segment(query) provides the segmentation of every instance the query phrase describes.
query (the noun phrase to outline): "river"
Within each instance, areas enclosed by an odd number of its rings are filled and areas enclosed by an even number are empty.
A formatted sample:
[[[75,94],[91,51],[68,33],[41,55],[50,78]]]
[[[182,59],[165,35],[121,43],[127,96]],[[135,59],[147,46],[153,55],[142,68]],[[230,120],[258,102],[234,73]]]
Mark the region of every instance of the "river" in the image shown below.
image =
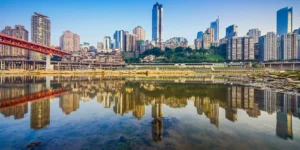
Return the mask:
[[[162,79],[158,77],[154,79],[127,77],[67,76],[21,76],[17,77],[8,76],[0,78],[0,149],[109,149],[273,149],[300,149],[300,95],[293,93],[278,93],[273,90],[263,90],[235,84],[230,84],[224,79],[207,78],[202,80],[188,79]]]

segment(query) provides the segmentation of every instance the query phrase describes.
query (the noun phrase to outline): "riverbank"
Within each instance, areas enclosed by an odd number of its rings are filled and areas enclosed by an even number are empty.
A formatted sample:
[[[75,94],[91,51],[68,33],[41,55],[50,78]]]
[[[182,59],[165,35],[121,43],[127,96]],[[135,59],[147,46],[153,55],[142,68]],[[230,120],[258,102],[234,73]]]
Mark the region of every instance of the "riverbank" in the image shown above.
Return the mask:
[[[5,70],[0,72],[0,75],[55,75],[95,75],[114,76],[120,76],[127,75],[125,76],[132,75],[144,75],[155,76],[159,75],[168,76],[191,76],[197,74],[193,71],[189,70],[158,70],[160,69],[152,70],[105,70],[97,69],[95,70],[79,70],[69,71],[49,70],[36,70],[32,71],[24,70]]]
[[[225,80],[217,80],[213,77],[218,77],[227,78],[226,83],[231,83],[236,84],[253,86],[257,88],[269,88],[283,91],[294,92],[300,92],[300,72],[282,72],[271,70],[260,70],[259,72],[252,70],[241,70],[243,69],[215,71],[209,70],[202,72],[198,72],[190,70],[162,70],[158,69],[140,70],[102,70],[98,70],[83,70],[69,71],[47,70],[36,70],[32,71],[24,70],[10,70],[0,71],[0,76],[97,76],[120,77],[132,77],[136,78],[139,77],[150,79],[152,79],[148,77],[156,77],[152,80],[160,80],[160,78],[165,78],[169,80],[169,77],[178,78],[178,81],[182,82],[186,81],[193,82],[199,82],[206,81],[215,83],[218,82],[225,82]],[[185,77],[194,78],[192,79],[180,79]],[[199,79],[205,77],[205,80]]]

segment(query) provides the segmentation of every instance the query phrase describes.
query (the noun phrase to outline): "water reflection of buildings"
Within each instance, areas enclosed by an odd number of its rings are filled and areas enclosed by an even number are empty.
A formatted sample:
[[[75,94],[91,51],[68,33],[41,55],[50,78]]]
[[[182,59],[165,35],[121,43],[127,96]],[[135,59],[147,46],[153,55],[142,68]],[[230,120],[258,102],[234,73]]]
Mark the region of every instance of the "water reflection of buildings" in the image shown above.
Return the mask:
[[[48,125],[50,124],[50,99],[45,99],[47,100],[43,100],[34,102],[31,103],[30,123],[30,127],[33,129],[39,129],[43,128]]]
[[[68,115],[72,112],[77,110],[78,108],[79,110],[80,102],[79,103],[80,98],[79,95],[75,93],[70,93],[72,94],[62,95],[60,97],[59,102],[59,106],[66,115]]]
[[[200,98],[201,97],[196,97],[194,104],[197,109],[197,113],[200,115],[204,114],[203,113],[210,119],[210,123],[215,125],[218,129],[219,125],[219,103],[217,103],[213,101],[208,97]]]
[[[226,118],[231,121],[236,121],[238,117],[237,114],[237,109],[242,109],[246,110],[247,114],[251,117],[253,117],[257,118],[260,114],[260,109],[259,111],[258,106],[254,101],[254,88],[250,87],[235,86],[231,86],[227,88],[227,106],[225,107],[226,113]]]
[[[224,108],[225,112],[225,118],[233,122],[238,121],[238,110],[243,110],[251,117],[256,118],[260,116],[262,111],[266,112],[270,115],[275,114],[277,119],[276,130],[276,135],[281,138],[286,139],[293,139],[292,120],[293,116],[300,117],[300,109],[299,96],[295,95],[279,93],[268,90],[256,90],[252,87],[216,85],[204,85],[200,88],[187,88],[188,84],[182,87],[176,85],[185,85],[179,83],[175,85],[153,83],[133,83],[122,80],[103,79],[84,77],[55,77],[51,86],[53,88],[60,88],[69,89],[71,93],[58,96],[59,106],[64,114],[68,115],[76,111],[80,108],[80,101],[88,101],[96,98],[98,103],[102,103],[103,108],[111,109],[114,113],[122,115],[131,113],[137,119],[141,119],[145,114],[145,109],[147,105],[152,107],[152,137],[154,141],[158,141],[162,140],[163,126],[163,120],[162,105],[164,104],[169,107],[174,108],[185,108],[188,104],[188,100],[194,101],[194,105],[199,115],[205,115],[209,120],[209,122],[219,128],[221,123],[219,119],[219,112],[220,108]],[[13,78],[1,78],[0,91],[0,100],[12,97],[16,97],[46,90],[45,79],[42,77],[15,77]],[[49,98],[30,103],[30,127],[33,129],[40,129],[45,127],[50,124],[50,99]],[[22,104],[17,106],[8,108],[0,109],[0,113],[7,117],[11,116],[15,119],[22,119],[28,111],[28,104]],[[215,96],[219,94],[213,92],[209,94],[210,90],[215,90],[219,90],[221,96]]]
[[[4,115],[4,117],[8,117],[13,116],[14,118],[14,119],[18,120],[16,119],[20,119],[24,118],[24,115],[28,113],[28,105],[26,104],[22,104],[24,105],[13,107],[12,107],[0,110],[0,113]]]
[[[152,139],[157,142],[162,140],[163,126],[163,122],[161,118],[163,117],[162,107],[163,101],[162,101],[159,99],[155,99],[154,101],[153,99],[152,106],[152,119],[153,117],[152,124]]]

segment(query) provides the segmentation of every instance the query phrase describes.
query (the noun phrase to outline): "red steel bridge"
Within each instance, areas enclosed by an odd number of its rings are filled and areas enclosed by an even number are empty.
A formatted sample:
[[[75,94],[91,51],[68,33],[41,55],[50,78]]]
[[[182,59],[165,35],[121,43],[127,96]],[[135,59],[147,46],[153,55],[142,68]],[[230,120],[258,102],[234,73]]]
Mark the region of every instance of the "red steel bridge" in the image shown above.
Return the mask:
[[[50,69],[50,55],[53,55],[62,56],[70,54],[69,52],[60,50],[46,46],[39,44],[16,38],[2,34],[0,34],[0,44],[12,46],[21,48],[26,49],[29,51],[32,51],[44,54],[46,54],[46,69]]]

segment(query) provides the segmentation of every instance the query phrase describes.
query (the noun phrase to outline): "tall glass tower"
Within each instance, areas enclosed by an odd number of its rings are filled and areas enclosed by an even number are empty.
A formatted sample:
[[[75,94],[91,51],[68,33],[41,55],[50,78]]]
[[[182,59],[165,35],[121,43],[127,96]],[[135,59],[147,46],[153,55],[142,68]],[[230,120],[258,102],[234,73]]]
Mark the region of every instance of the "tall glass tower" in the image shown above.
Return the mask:
[[[203,37],[203,32],[201,31],[200,30],[197,34],[197,39],[202,39]]]
[[[115,32],[114,36],[115,44],[115,48],[120,49],[122,51],[126,50],[125,49],[125,32],[123,30],[119,30]]]
[[[218,19],[216,21],[212,22],[211,23],[210,27],[214,29],[214,37],[213,41],[215,42],[219,42],[219,16]]]
[[[287,7],[283,8],[277,11],[277,35],[283,35],[281,34],[291,33],[292,31],[292,26],[293,22],[292,15],[293,17],[292,7],[290,8]]]
[[[163,40],[163,5],[161,4],[155,3],[157,4],[153,5],[152,14],[152,41],[156,41],[154,42],[161,44]]]

